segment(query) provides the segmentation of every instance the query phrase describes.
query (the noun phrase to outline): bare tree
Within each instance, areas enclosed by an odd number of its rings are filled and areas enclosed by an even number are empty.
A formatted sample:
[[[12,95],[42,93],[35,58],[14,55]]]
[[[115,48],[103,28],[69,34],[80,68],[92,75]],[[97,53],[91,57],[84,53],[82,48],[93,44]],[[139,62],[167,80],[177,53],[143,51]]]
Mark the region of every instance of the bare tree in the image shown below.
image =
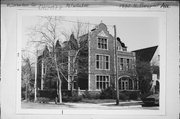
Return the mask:
[[[30,29],[31,31],[29,35],[30,41],[30,42],[34,44],[38,44],[41,47],[47,46],[49,50],[48,55],[48,57],[44,57],[43,59],[43,63],[45,63],[50,68],[51,68],[55,69],[56,73],[56,76],[58,84],[58,95],[59,103],[62,103],[62,99],[61,86],[62,80],[60,76],[60,73],[61,71],[59,67],[61,65],[57,63],[57,54],[55,50],[55,44],[57,40],[60,40],[60,28],[61,24],[60,24],[62,17],[53,17],[47,16],[49,17],[41,17],[41,23],[35,26]]]
[[[73,27],[72,32],[74,33],[75,37],[78,41],[79,43],[79,40],[78,40],[80,36],[84,35],[84,34],[88,33],[89,24],[87,23],[83,23],[78,20],[77,22]]]
[[[69,62],[70,66],[70,74],[72,78],[71,78],[69,82],[71,87],[71,96],[72,94],[73,84],[76,80],[75,81],[75,76],[77,76],[78,72],[77,73],[78,69],[78,61],[80,57],[79,56],[81,49],[82,51],[84,47],[85,48],[86,45],[84,44],[85,45],[80,45],[80,40],[83,35],[89,35],[87,34],[88,32],[88,24],[83,23],[79,21],[78,20],[74,26],[73,25],[72,33],[70,37],[71,38],[67,37],[68,35],[65,33],[62,34],[66,36],[64,37],[71,39],[69,41],[69,46],[72,51],[73,53],[74,51],[74,54],[72,60]],[[78,87],[78,82],[76,87],[77,89]]]
[[[33,79],[32,76],[32,65],[31,67],[32,63],[31,65],[29,58],[26,58],[22,57],[22,63],[23,63],[22,67],[22,71],[21,76],[22,74],[22,80],[21,78],[22,82],[22,89],[25,88],[25,100],[29,101],[27,100],[29,100],[29,95],[28,95],[31,90],[31,85],[33,81],[31,80]]]
[[[68,31],[63,31],[61,32],[64,37],[65,37],[66,41],[68,41],[69,48],[68,51],[69,49],[69,54],[73,53],[73,58],[71,59],[70,57],[70,62],[68,62],[70,67],[69,66],[70,70],[69,72],[71,77],[72,77],[68,82],[71,87],[70,86],[71,90],[71,96],[72,94],[73,84],[75,81],[75,76],[77,76],[78,64],[78,59],[80,58],[79,55],[80,51],[86,46],[84,45],[80,45],[80,40],[83,35],[89,35],[87,34],[88,32],[88,28],[89,28],[87,23],[83,23],[78,20],[73,26],[71,30],[71,33],[67,32]],[[77,88],[79,87],[77,86],[76,86]],[[69,35],[70,34],[72,35]]]
[[[34,27],[33,27],[30,29],[31,31],[29,35],[30,41],[31,43],[36,44],[41,47],[42,45],[43,47],[46,46],[49,50],[49,52],[47,52],[47,57],[43,57],[42,61],[47,65],[47,68],[52,69],[54,69],[56,72],[56,76],[58,87],[57,85],[58,93],[58,97],[59,103],[62,103],[62,93],[61,89],[62,85],[62,78],[64,78],[67,82],[72,84],[74,81],[74,77],[76,73],[77,69],[77,61],[79,52],[82,48],[80,47],[79,42],[74,38],[72,41],[70,37],[70,41],[67,33],[61,30],[61,23],[62,17],[58,17],[54,16],[55,17],[51,17],[47,16],[49,17],[42,17],[42,22]],[[72,62],[59,62],[58,54],[64,52],[70,52],[71,49],[71,51],[74,50],[75,52],[75,54]],[[56,43],[62,40],[62,36],[64,36],[68,42],[69,49],[62,51],[61,48],[57,49],[56,48]],[[71,74],[72,74],[73,79],[69,82],[63,71],[68,69],[64,69],[63,65],[70,63],[71,68],[72,70]],[[78,40],[80,34],[82,33],[82,29],[81,29],[83,25],[78,25],[77,24],[78,28],[74,30],[77,34],[76,36]],[[80,22],[76,22],[79,24],[80,24]]]

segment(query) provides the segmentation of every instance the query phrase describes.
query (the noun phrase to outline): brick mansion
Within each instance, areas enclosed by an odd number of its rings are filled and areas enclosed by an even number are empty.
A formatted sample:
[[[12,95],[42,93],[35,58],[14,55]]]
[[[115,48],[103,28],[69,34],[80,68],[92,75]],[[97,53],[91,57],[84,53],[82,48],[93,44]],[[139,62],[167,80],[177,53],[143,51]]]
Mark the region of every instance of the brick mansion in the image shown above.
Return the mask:
[[[135,52],[131,52],[127,51],[127,47],[119,37],[116,38],[111,34],[109,32],[106,25],[103,23],[101,23],[93,29],[88,33],[83,35],[76,39],[73,33],[70,36],[69,41],[65,41],[61,46],[58,40],[56,43],[55,48],[58,53],[59,50],[59,54],[57,55],[59,63],[61,63],[63,68],[62,75],[62,89],[67,90],[71,90],[71,86],[74,90],[78,88],[81,90],[96,91],[100,91],[107,88],[111,86],[115,88],[116,86],[116,69],[118,73],[118,79],[119,87],[120,91],[128,90],[129,91],[138,91],[139,87],[136,69],[136,56]],[[38,69],[37,88],[43,91],[47,87],[56,89],[57,85],[55,81],[53,81],[53,77],[51,73],[47,71],[46,63],[43,62],[43,58],[50,52],[49,48],[46,46],[42,54],[38,58],[39,62],[38,63]],[[115,51],[117,51],[117,70],[115,64]],[[117,40],[117,49],[115,49],[115,40]],[[73,65],[73,62],[76,62],[75,68]],[[80,49],[76,48],[79,44]],[[47,77],[47,72],[49,74]],[[66,82],[65,77],[67,80]],[[70,44],[71,41],[71,46]]]

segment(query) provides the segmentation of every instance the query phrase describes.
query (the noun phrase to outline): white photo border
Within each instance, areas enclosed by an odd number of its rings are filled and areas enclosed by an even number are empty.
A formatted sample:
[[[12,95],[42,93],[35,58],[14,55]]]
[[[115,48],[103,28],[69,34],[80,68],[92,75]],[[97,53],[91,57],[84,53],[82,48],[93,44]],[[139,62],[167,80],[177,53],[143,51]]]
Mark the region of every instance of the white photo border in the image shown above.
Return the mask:
[[[167,69],[166,60],[167,56],[166,55],[166,45],[167,47],[166,40],[166,12],[163,10],[155,10],[149,11],[146,9],[137,9],[133,11],[133,7],[132,9],[110,9],[112,8],[106,9],[96,9],[84,8],[78,9],[70,8],[68,9],[63,9],[59,11],[55,10],[26,10],[20,9],[22,10],[17,10],[17,63],[17,87],[16,108],[16,113],[19,114],[50,114],[57,115],[55,114],[62,115],[81,114],[106,115],[139,115],[156,116],[165,115],[166,113],[166,93],[165,95],[166,89],[166,67]],[[91,110],[84,110],[78,109],[80,110],[66,109],[22,109],[21,106],[21,56],[21,52],[22,30],[22,17],[25,16],[54,16],[75,16],[73,15],[79,16],[99,16],[120,17],[154,17],[159,19],[159,34],[160,62],[160,101],[159,110]]]

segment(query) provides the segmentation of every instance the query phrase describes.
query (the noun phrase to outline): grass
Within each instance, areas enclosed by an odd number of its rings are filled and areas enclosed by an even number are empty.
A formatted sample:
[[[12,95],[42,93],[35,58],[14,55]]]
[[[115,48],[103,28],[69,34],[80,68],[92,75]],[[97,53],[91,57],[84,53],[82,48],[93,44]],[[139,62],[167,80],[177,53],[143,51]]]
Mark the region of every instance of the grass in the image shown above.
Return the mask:
[[[139,101],[133,101],[127,102],[129,101],[124,102],[120,102],[119,105],[116,105],[116,101],[111,99],[85,99],[80,102],[69,102],[61,104],[55,104],[54,102],[44,103],[25,102],[22,102],[21,104],[21,108],[26,109],[114,109],[144,109],[157,110],[160,108],[156,107],[142,107]]]
[[[82,99],[82,101],[80,102],[89,103],[97,104],[102,103],[113,103],[117,100],[111,99]]]

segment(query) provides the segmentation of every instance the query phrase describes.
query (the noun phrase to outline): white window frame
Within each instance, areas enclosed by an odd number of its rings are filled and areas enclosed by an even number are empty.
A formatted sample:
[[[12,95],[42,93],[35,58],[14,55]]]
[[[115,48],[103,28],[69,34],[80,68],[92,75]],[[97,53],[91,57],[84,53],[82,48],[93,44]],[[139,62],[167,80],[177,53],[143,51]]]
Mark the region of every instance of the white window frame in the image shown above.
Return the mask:
[[[95,69],[98,70],[110,70],[110,55],[104,54],[95,54]],[[97,55],[101,56],[99,55],[104,56],[108,56],[108,69],[98,68],[97,67],[97,58],[96,60],[97,56]],[[104,64],[103,58],[102,61]],[[106,63],[106,62],[105,61],[105,63]]]
[[[96,39],[97,43],[96,42],[97,46],[97,49],[100,50],[109,50],[108,46],[109,47],[108,43],[108,38],[106,37],[98,36],[96,37],[97,41]],[[99,38],[106,39],[107,40],[107,49],[100,48],[98,47],[99,39]]]
[[[133,69],[133,65],[134,65],[132,57],[123,57],[119,56],[117,57],[118,69],[120,71],[127,71],[131,69]],[[123,60],[123,65],[122,69],[120,69],[121,65],[120,67],[121,63],[121,57]],[[129,60],[129,64],[128,66],[127,60]],[[119,64],[119,60],[120,58],[120,62]],[[127,67],[128,67],[128,68],[127,69]]]
[[[108,77],[108,79],[109,81],[106,81],[107,79],[105,79],[105,83],[107,83],[108,82],[109,83],[108,86],[106,87],[106,85],[105,85],[105,90],[107,88],[110,86],[110,75],[98,74],[95,75],[95,90],[101,91],[100,90],[103,90],[103,88],[101,89],[99,88],[99,89],[97,88],[97,82],[98,82],[97,80],[97,76],[102,76],[102,77],[105,76],[105,77]],[[100,87],[100,84],[99,84],[99,87]],[[103,83],[103,81],[101,81]],[[100,81],[99,82],[100,82]],[[103,84],[102,84],[103,85]],[[102,87],[103,87],[103,86]]]
[[[123,71],[124,71],[124,58],[120,57],[116,58],[119,60],[117,60],[118,62],[118,66],[119,64],[118,70]],[[123,66],[121,66],[121,59],[123,59]],[[120,63],[119,61],[120,59]]]
[[[122,51],[122,47],[121,46],[117,46],[117,51]]]
[[[119,89],[122,91],[127,90],[127,91],[131,90],[135,90],[133,88],[133,79],[129,78],[124,80],[121,79],[126,77],[123,77],[119,79],[120,81],[119,85],[120,85],[121,88]],[[130,88],[130,79],[132,84]],[[124,88],[123,86],[124,84]],[[127,84],[127,85],[126,86],[126,84]]]

